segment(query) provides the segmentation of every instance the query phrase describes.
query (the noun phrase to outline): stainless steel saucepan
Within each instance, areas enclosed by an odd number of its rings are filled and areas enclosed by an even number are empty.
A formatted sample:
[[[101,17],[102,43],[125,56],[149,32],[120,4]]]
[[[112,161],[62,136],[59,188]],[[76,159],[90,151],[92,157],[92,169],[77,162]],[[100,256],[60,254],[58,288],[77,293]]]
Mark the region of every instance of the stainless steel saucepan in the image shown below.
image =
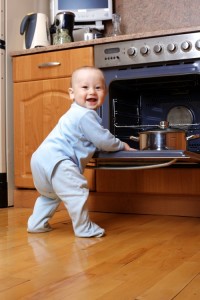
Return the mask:
[[[190,135],[192,136],[187,136],[186,131],[181,129],[171,128],[169,126],[169,122],[165,121],[161,121],[158,129],[154,129],[142,132],[139,133],[139,137],[131,136],[130,135],[130,139],[139,142],[139,149],[142,150],[176,150],[174,149],[181,150],[187,150],[187,142],[192,139],[195,139],[200,138],[200,134]]]

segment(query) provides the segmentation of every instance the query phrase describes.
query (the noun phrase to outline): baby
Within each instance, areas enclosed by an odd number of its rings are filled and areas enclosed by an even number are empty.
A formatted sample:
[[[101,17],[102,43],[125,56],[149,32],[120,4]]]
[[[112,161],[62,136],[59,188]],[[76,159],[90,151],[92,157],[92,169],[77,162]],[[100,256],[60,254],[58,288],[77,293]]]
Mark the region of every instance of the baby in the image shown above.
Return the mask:
[[[33,212],[28,221],[28,227],[27,231],[32,233],[45,232],[52,230],[48,221],[53,216],[61,201],[63,202],[70,216],[75,236],[82,237],[100,237],[105,234],[105,230],[90,220],[87,205],[87,200],[89,192],[87,185],[87,181],[83,174],[85,167],[90,160],[97,149],[104,151],[133,150],[129,145],[121,141],[109,132],[110,131],[102,127],[100,118],[96,111],[104,102],[106,94],[106,86],[103,74],[100,70],[94,67],[81,67],[72,74],[71,86],[69,90],[70,99],[74,100],[71,107],[60,119],[55,127],[33,154],[31,160],[31,168],[35,186],[40,194],[36,201]]]

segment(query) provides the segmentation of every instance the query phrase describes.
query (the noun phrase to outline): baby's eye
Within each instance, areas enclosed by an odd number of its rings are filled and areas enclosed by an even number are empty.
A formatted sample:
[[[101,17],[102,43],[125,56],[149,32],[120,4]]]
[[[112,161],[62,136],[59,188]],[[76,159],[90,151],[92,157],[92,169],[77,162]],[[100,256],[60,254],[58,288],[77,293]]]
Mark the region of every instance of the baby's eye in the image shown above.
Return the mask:
[[[83,89],[88,89],[88,86],[82,86]]]
[[[97,85],[96,90],[100,90],[101,88],[102,87],[98,86]]]

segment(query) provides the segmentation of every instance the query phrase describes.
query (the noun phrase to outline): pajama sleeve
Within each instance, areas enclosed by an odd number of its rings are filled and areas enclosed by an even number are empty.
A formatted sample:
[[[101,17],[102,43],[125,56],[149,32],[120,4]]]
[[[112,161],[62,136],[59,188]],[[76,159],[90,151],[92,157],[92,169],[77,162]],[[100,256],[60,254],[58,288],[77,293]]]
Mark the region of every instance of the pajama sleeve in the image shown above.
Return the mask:
[[[107,129],[106,129],[100,124],[101,120],[99,116],[98,116],[96,112],[91,110],[92,111],[88,111],[80,121],[79,125],[81,131],[87,140],[93,143],[95,147],[99,150],[104,151],[116,151],[123,150],[124,148],[124,143],[117,138]]]

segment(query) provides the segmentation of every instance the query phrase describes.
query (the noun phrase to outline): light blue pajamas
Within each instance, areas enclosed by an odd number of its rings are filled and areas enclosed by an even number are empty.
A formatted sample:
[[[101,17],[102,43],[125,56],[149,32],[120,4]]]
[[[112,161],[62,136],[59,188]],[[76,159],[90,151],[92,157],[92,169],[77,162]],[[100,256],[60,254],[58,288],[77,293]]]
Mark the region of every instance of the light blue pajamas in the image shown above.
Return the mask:
[[[58,123],[52,131],[34,153],[31,160],[31,166],[35,187],[41,195],[37,198],[33,212],[28,221],[28,232],[43,232],[51,230],[48,220],[53,216],[61,201],[63,202],[68,211],[71,218],[75,236],[84,237],[100,236],[104,235],[104,230],[94,223],[90,221],[87,206],[87,200],[89,191],[87,185],[87,181],[82,174],[86,165],[92,157],[94,153],[97,149],[103,151],[114,151],[123,150],[124,146],[123,142],[116,138],[106,129],[101,126],[101,119],[95,111],[85,108],[73,103],[69,111],[61,117]]]

